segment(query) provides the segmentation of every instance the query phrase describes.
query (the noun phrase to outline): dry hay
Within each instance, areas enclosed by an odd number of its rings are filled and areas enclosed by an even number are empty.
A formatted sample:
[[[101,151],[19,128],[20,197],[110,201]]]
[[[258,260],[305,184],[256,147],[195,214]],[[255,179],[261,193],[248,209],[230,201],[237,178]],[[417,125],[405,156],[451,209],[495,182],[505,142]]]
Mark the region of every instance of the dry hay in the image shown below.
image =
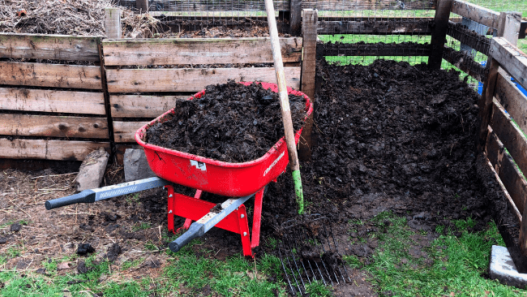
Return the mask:
[[[64,35],[93,36],[105,36],[104,23],[104,8],[108,7],[112,7],[111,0],[60,0],[38,1],[16,0],[0,0],[0,32],[5,33],[59,34]],[[134,15],[131,10],[121,7],[122,13],[121,19],[123,31],[123,37],[140,38],[146,38],[153,37],[157,30],[157,26],[158,20],[147,15]],[[18,16],[19,10],[25,10],[26,16]]]

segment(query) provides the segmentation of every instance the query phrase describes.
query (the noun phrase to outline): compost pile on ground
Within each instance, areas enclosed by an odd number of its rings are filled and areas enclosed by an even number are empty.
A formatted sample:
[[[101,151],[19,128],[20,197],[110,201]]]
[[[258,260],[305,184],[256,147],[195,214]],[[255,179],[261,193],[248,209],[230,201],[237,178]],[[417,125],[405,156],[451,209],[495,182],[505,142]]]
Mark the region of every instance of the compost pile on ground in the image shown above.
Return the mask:
[[[230,81],[226,84],[207,86],[205,93],[202,97],[191,100],[180,100],[176,102],[175,114],[169,116],[166,122],[156,124],[147,130],[146,142],[156,145],[222,161],[231,162],[244,162],[254,160],[263,156],[284,134],[278,94],[264,88],[259,84],[254,83],[248,86]],[[301,128],[305,115],[305,99],[300,96],[290,95],[289,99],[295,132]]]
[[[390,211],[422,220],[432,226],[436,224],[448,225],[450,220],[471,217],[483,223],[491,219],[485,188],[477,173],[475,141],[478,128],[477,113],[477,93],[461,80],[457,72],[431,71],[424,65],[411,66],[405,62],[399,62],[378,60],[368,66],[353,65],[345,66],[330,65],[324,62],[317,66],[317,80],[321,83],[315,102],[314,146],[311,161],[302,163],[301,168],[308,213],[321,213],[335,222],[346,222],[351,219],[367,219],[383,211]],[[291,178],[288,174],[281,176],[277,184],[271,184],[264,208],[263,228],[270,226],[278,227],[293,216],[297,208]]]
[[[0,31],[4,33],[60,34],[67,35],[96,36],[105,36],[104,21],[104,8],[108,7],[112,7],[112,1],[108,0],[62,0],[40,1],[14,0],[12,1],[6,1],[0,5]],[[123,37],[140,38],[148,38],[152,37],[157,33],[159,20],[145,15],[134,15],[132,11],[128,9],[121,7],[122,15],[121,21],[123,33]]]

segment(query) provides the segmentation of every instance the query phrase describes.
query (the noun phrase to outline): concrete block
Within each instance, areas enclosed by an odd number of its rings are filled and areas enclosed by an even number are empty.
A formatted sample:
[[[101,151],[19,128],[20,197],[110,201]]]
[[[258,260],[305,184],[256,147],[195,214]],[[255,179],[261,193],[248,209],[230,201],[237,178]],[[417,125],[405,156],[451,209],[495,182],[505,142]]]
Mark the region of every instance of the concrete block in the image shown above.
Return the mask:
[[[149,166],[144,151],[141,149],[126,149],[124,156],[124,162],[125,181],[128,182],[147,178],[156,176]]]
[[[489,273],[491,279],[497,279],[501,283],[507,285],[516,287],[521,289],[525,289],[527,285],[527,274],[523,274],[518,272],[512,259],[507,248],[505,247],[493,245],[492,247]]]
[[[99,187],[104,176],[109,156],[109,155],[102,146],[99,150],[96,150],[88,154],[81,165],[76,180],[76,191],[82,191],[88,189],[100,188]]]

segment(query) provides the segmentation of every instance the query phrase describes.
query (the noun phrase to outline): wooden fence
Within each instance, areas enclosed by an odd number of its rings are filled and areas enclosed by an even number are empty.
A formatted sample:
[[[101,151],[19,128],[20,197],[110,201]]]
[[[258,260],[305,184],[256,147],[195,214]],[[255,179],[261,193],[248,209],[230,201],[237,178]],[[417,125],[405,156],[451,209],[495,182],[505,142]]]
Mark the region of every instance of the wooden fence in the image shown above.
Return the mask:
[[[210,84],[223,83],[229,79],[248,81],[275,81],[274,69],[269,66],[245,67],[237,68],[226,64],[251,65],[271,65],[273,61],[268,38],[172,39],[105,39],[86,37],[0,34],[0,158],[17,159],[82,160],[87,153],[99,147],[114,148],[122,158],[123,149],[134,144],[134,132],[144,124],[173,106],[178,98],[186,98]],[[527,56],[514,46],[525,27],[515,13],[497,13],[479,6],[455,0],[439,0],[434,20],[420,19],[386,18],[378,22],[360,18],[319,21],[318,10],[305,9],[302,14],[301,25],[302,37],[280,38],[289,86],[303,91],[314,100],[316,59],[328,55],[361,56],[428,56],[430,67],[439,68],[443,59],[459,66],[465,72],[484,83],[484,92],[479,103],[482,122],[479,149],[486,154],[490,167],[494,172],[521,227],[519,246],[517,240],[504,237],[510,250],[518,249],[513,259],[520,272],[527,272],[527,223],[525,201],[527,194],[527,183],[524,177],[527,169],[527,99],[510,81],[511,77],[527,88]],[[365,45],[354,47],[349,45],[316,43],[318,34],[416,34],[433,36],[431,45],[407,44],[402,48],[396,45],[387,45],[382,48]],[[448,54],[453,50],[443,45],[447,34],[461,41],[469,42],[471,47],[489,56],[488,68],[468,68]],[[488,41],[484,35],[480,38],[468,32],[452,30],[451,12],[478,22],[497,30],[497,37]],[[311,118],[305,126],[300,154],[309,157]]]

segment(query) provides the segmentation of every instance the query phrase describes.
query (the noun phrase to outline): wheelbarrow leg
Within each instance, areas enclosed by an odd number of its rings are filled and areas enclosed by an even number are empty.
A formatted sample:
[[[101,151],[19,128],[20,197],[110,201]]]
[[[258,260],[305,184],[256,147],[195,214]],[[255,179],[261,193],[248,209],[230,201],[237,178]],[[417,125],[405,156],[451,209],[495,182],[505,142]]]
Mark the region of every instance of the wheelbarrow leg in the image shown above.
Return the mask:
[[[252,241],[251,248],[255,248],[255,247],[259,246],[260,233],[261,219],[262,205],[265,187],[258,191],[255,196],[253,220],[252,235]]]
[[[238,209],[236,212],[237,213],[239,225],[242,244],[243,252],[244,256],[247,256],[254,257],[252,251],[250,237],[248,222],[246,210],[245,205],[242,204]]]
[[[183,230],[188,230],[192,222],[192,220],[187,218],[182,228],[185,229]],[[202,190],[197,190],[193,198],[200,199],[202,192]],[[181,228],[179,228],[176,232],[180,230]]]
[[[168,185],[164,187],[167,191],[168,198],[167,199],[168,203],[167,204],[168,208],[167,212],[168,214],[167,219],[168,231],[174,233],[175,233],[174,224],[174,203],[175,201],[174,190],[173,186],[169,185]]]

